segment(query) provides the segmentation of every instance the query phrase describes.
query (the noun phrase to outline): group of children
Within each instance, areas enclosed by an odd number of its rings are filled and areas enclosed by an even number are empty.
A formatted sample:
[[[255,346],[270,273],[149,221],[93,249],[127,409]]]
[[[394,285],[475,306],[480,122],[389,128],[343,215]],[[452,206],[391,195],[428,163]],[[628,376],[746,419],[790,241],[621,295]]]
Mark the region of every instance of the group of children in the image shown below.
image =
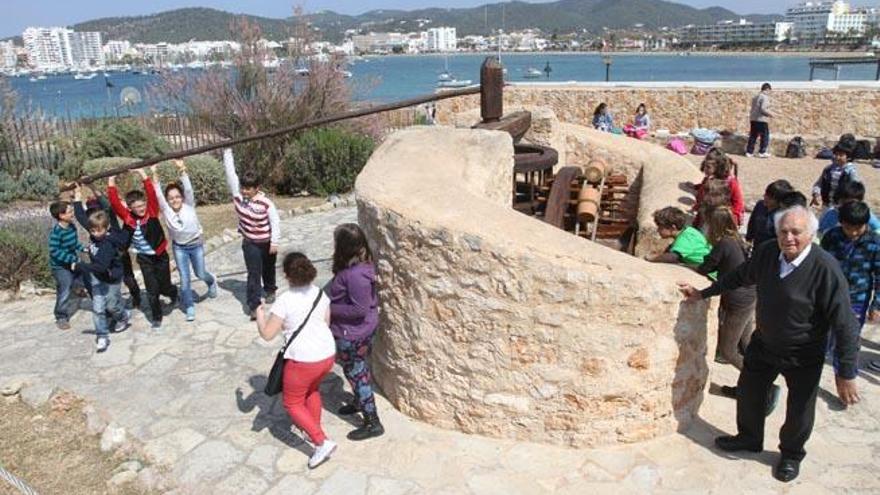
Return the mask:
[[[796,205],[808,207],[808,198],[785,180],[774,181],[766,187],[763,199],[757,202],[750,217],[744,237],[739,234],[744,215],[744,203],[742,191],[736,176],[736,164],[720,150],[713,149],[707,155],[701,167],[705,175],[703,182],[695,187],[694,221],[689,225],[687,214],[678,208],[668,207],[653,213],[659,236],[673,240],[666,252],[646,257],[651,261],[684,264],[711,278],[720,277],[732,271],[747,259],[752,247],[776,238],[777,213]],[[813,186],[811,205],[822,209],[816,241],[838,260],[848,281],[852,308],[860,322],[880,320],[880,223],[864,201],[865,187],[859,180],[852,158],[852,151],[839,143],[834,149],[833,163],[825,167]],[[719,338],[716,359],[742,369],[742,354],[753,332],[756,295],[753,287],[722,294],[719,311]],[[773,388],[768,405],[768,413],[775,405],[779,392],[778,386]],[[721,392],[735,398],[736,388],[724,386]],[[880,362],[874,360],[867,365],[880,372]],[[829,341],[829,354],[835,343]]]
[[[320,425],[321,400],[318,386],[335,361],[340,363],[356,400],[338,410],[342,415],[363,414],[363,425],[349,434],[351,440],[361,440],[381,435],[385,431],[376,413],[368,361],[378,320],[378,298],[372,254],[363,231],[355,224],[340,225],[334,233],[333,279],[325,292],[311,284],[317,273],[306,255],[290,252],[282,264],[289,287],[276,299],[275,265],[280,243],[280,219],[273,202],[261,191],[259,177],[252,169],[237,175],[231,148],[223,152],[224,169],[242,237],[242,252],[247,271],[246,302],[250,319],[256,322],[261,335],[268,340],[282,332],[288,346],[282,400],[292,419],[315,448],[308,466],[315,467],[328,459],[337,445],[325,437]],[[180,179],[162,188],[155,166],[151,178],[142,170],[135,171],[141,176],[143,189],[128,191],[122,201],[114,176],[109,179],[106,196],[91,188],[92,198],[85,200],[81,184],[75,184],[74,202],[60,201],[50,204],[50,213],[56,222],[49,237],[50,262],[57,289],[55,316],[58,329],[70,329],[71,305],[76,284],[91,297],[97,353],[108,350],[111,333],[120,332],[129,327],[132,315],[122,297],[122,283],[128,285],[131,305],[136,308],[142,299],[127,251],[134,251],[144,282],[148,304],[147,316],[153,328],[160,329],[163,315],[161,296],[169,298],[172,307],[179,301],[187,321],[195,321],[195,300],[192,288],[192,273],[208,285],[207,297],[218,296],[218,279],[206,269],[203,232],[195,207],[195,193],[183,161],[175,160]],[[180,277],[180,290],[171,281],[169,251],[173,253]],[[74,219],[89,233],[89,244],[81,245]],[[273,304],[267,317],[263,303]],[[163,216],[165,229],[158,219]]]

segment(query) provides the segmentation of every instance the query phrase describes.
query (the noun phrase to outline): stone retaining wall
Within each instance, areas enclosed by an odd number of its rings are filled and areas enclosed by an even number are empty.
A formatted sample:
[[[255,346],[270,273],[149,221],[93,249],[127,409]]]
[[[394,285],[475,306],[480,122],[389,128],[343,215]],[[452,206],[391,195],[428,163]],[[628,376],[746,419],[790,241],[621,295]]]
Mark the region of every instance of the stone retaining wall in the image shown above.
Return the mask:
[[[645,103],[648,107],[654,129],[667,129],[674,133],[700,127],[747,133],[750,102],[760,86],[757,82],[755,88],[727,87],[653,87],[597,85],[513,85],[505,88],[504,97],[505,108],[520,106],[549,106],[563,122],[590,126],[594,108],[601,102],[608,102],[619,126],[629,122],[639,103]],[[787,88],[780,85],[772,94],[772,109],[776,115],[771,124],[771,133],[783,135],[800,135],[811,139],[835,137],[847,132],[867,137],[877,137],[880,133],[880,90],[876,87],[843,86],[834,88],[802,86]],[[438,120],[442,123],[450,123],[453,114],[479,107],[479,95],[444,100],[437,103]]]
[[[701,285],[699,276],[681,267],[649,263],[585,240],[516,212],[511,207],[512,141],[505,133],[444,128],[417,128],[394,133],[377,149],[356,182],[360,223],[367,232],[377,256],[382,320],[373,361],[376,380],[389,400],[404,413],[437,426],[486,435],[582,447],[640,441],[685,427],[697,413],[707,379],[706,350],[708,304],[683,304],[675,286],[678,279]]]

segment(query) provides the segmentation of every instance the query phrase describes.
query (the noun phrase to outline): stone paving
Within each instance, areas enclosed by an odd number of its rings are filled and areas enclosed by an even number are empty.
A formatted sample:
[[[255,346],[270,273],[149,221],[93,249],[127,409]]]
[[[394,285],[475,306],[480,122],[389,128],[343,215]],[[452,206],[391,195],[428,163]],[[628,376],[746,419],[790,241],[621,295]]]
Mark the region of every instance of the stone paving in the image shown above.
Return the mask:
[[[855,407],[842,411],[835,398],[831,368],[824,373],[815,429],[799,479],[787,486],[771,478],[783,407],[768,418],[766,453],[730,456],[711,447],[714,436],[734,429],[734,401],[715,395],[718,385],[735,382],[734,368],[710,363],[710,386],[697,421],[683,432],[643,443],[587,451],[487,438],[442,430],[414,421],[396,411],[380,396],[377,404],[388,433],[377,439],[353,444],[344,437],[353,425],[333,413],[347,396],[338,366],[323,385],[326,430],[341,445],[331,461],[312,472],[306,466],[309,449],[290,429],[290,422],[279,402],[260,393],[278,342],[264,343],[241,309],[245,278],[239,243],[234,241],[209,254],[208,268],[221,277],[220,297],[198,303],[196,323],[187,323],[179,310],[172,311],[161,330],[152,331],[139,311],[130,330],[113,336],[109,351],[95,355],[88,311],[77,312],[69,332],[56,331],[51,316],[52,296],[36,296],[27,301],[3,302],[0,336],[0,385],[23,380],[22,398],[33,405],[47,400],[60,387],[85,397],[96,411],[88,415],[89,427],[109,444],[122,443],[120,429],[140,443],[151,460],[166,467],[176,486],[172,493],[249,494],[435,494],[730,493],[880,493],[880,420],[880,375],[865,371],[859,381],[864,401]],[[318,262],[320,283],[328,280],[333,226],[357,218],[354,208],[343,208],[284,219],[283,251],[301,250]],[[866,328],[862,359],[880,359],[880,330],[872,324]],[[196,282],[197,293],[204,294],[204,286]]]

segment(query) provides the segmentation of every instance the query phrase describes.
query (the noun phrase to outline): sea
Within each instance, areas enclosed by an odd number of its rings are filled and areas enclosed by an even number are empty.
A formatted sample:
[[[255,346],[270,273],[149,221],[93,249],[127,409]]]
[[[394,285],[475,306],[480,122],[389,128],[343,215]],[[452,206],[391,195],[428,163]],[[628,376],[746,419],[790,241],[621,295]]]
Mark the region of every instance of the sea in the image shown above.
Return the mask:
[[[677,54],[618,54],[611,56],[610,81],[630,82],[651,81],[686,82],[719,81],[808,81],[810,75],[809,56],[784,55]],[[149,100],[149,87],[160,82],[161,74],[109,72],[105,76],[99,72],[97,77],[87,80],[76,80],[73,75],[56,75],[32,82],[28,77],[13,77],[9,80],[19,96],[18,111],[40,109],[44,114],[80,118],[118,114],[136,114],[155,111]],[[353,75],[348,80],[357,101],[388,102],[432,93],[436,90],[438,75],[446,69],[457,79],[479,83],[479,67],[488,54],[481,54],[372,56],[354,59],[346,69]],[[606,80],[606,67],[600,54],[503,53],[502,58],[509,81],[589,82]],[[842,80],[875,80],[876,65],[849,65],[842,67],[838,77]],[[816,70],[816,79],[835,79],[834,71]],[[140,103],[133,103],[132,94],[140,95]],[[122,91],[129,96],[126,104],[122,102]],[[534,68],[541,73],[536,79]]]

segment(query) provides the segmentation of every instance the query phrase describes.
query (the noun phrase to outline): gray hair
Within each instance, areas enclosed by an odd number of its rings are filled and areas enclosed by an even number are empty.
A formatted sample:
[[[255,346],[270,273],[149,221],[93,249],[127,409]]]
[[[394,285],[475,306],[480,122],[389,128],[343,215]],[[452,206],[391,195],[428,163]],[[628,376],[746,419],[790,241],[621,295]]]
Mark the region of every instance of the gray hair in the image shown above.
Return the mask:
[[[809,209],[799,205],[795,205],[777,213],[774,218],[774,225],[775,231],[778,235],[782,221],[788,214],[797,214],[805,216],[807,220],[807,224],[811,237],[815,237],[819,226],[819,221],[815,214]]]

